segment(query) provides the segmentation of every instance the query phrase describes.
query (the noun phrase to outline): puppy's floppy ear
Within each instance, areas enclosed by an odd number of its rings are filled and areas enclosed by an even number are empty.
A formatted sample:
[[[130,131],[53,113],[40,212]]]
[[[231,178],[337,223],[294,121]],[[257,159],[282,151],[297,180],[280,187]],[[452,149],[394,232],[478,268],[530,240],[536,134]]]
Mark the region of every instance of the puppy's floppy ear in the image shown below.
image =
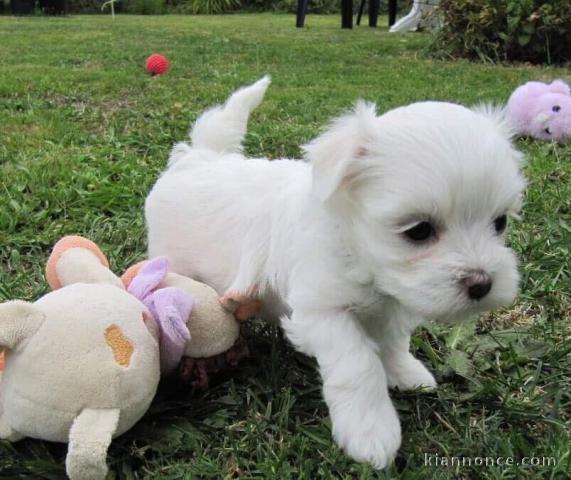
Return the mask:
[[[303,147],[306,158],[312,163],[313,188],[316,194],[322,201],[326,201],[337,191],[350,185],[367,167],[365,160],[370,146],[374,137],[374,128],[376,117],[375,105],[359,101],[352,112],[335,120],[325,133]]]
[[[471,109],[474,113],[478,114],[486,118],[492,122],[502,136],[509,140],[513,139],[515,137],[517,130],[515,125],[511,121],[506,107],[500,105],[496,105],[485,103],[472,107]]]

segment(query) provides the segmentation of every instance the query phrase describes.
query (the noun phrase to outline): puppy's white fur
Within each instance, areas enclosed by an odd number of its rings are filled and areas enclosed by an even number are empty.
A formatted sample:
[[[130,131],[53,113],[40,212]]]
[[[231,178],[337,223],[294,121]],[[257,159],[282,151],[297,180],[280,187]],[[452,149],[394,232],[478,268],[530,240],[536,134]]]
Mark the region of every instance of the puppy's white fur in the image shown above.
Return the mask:
[[[499,113],[487,109],[473,110],[454,104],[433,102],[417,103],[377,116],[373,105],[359,103],[353,112],[335,121],[323,134],[305,147],[307,161],[244,158],[239,152],[249,113],[261,100],[270,82],[267,77],[235,93],[225,105],[207,112],[198,119],[191,135],[193,144],[179,144],[173,149],[168,170],[158,180],[146,202],[150,256],[167,255],[175,271],[204,280],[222,293],[230,290],[255,291],[263,299],[269,316],[282,316],[282,325],[290,341],[300,350],[317,358],[336,441],[350,456],[380,468],[387,466],[396,454],[401,438],[400,424],[388,392],[388,385],[404,389],[437,386],[432,374],[408,352],[411,331],[425,319],[453,319],[511,302],[517,293],[518,279],[515,257],[494,228],[494,218],[519,211],[524,181],[519,172],[520,154],[510,145],[510,134]],[[467,295],[464,280],[474,272],[485,272],[493,282],[490,292],[477,302]],[[431,222],[436,233],[428,242],[412,242],[404,232],[423,221]]]

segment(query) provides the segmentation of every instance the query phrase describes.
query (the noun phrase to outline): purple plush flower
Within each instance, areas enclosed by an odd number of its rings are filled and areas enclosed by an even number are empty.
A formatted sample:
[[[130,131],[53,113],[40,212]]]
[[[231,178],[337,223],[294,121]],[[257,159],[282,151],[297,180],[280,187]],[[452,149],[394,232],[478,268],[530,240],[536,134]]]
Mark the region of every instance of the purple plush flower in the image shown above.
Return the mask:
[[[181,289],[173,287],[158,288],[160,284],[167,275],[169,266],[167,257],[157,257],[143,265],[128,287],[128,292],[143,302],[151,313],[160,330],[160,342],[161,372],[170,373],[179,363],[184,353],[185,348],[190,338],[190,333],[186,324],[191,312],[193,303],[192,297]]]

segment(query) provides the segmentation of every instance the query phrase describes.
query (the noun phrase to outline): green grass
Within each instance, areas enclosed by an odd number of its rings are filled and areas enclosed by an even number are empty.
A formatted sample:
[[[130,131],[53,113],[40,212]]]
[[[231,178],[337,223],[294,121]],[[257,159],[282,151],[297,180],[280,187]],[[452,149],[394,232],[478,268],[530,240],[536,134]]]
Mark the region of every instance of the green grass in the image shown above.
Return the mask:
[[[274,81],[264,104],[253,115],[246,151],[271,157],[299,155],[299,145],[313,137],[329,118],[349,107],[360,96],[378,103],[380,111],[425,98],[469,103],[506,100],[512,90],[527,79],[571,78],[569,70],[432,61],[419,54],[428,38],[423,34],[388,35],[385,28],[341,31],[338,17],[308,17],[308,29],[295,30],[293,15],[234,15],[214,17],[126,17],[16,18],[0,18],[0,299],[35,299],[47,291],[42,269],[51,246],[64,234],[80,233],[101,244],[117,272],[144,256],[146,244],[142,210],[145,195],[164,166],[171,144],[184,138],[190,123],[203,108],[224,99],[233,89],[270,72]],[[351,478],[453,479],[462,478],[509,479],[566,478],[570,470],[570,347],[571,147],[521,140],[518,145],[527,153],[529,187],[521,221],[512,224],[510,240],[521,259],[522,290],[515,307],[453,329],[430,324],[414,338],[414,349],[436,374],[440,387],[434,394],[397,393],[393,395],[402,420],[404,439],[398,464],[385,474],[351,461],[331,443],[330,428],[313,362],[292,350],[274,329],[257,327],[251,336],[253,356],[232,374],[219,377],[207,393],[193,395],[165,384],[150,411],[134,429],[114,442],[108,458],[116,479],[260,478],[284,479]],[[0,478],[64,479],[65,446],[27,439],[13,445],[0,441]],[[424,465],[424,454],[465,456],[555,457],[558,465],[541,467],[512,466],[447,468]],[[172,60],[172,69],[167,76],[150,78],[141,69],[147,54],[161,51]]]

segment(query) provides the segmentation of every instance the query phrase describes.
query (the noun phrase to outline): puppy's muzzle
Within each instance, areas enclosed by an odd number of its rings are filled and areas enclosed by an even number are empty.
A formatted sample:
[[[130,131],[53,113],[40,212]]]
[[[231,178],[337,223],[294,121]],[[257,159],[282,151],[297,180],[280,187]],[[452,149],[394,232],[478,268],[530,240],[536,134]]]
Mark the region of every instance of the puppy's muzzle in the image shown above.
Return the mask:
[[[489,274],[488,274],[482,270],[473,270],[466,275],[462,280],[462,284],[466,290],[467,294],[470,299],[478,301],[485,297],[490,291],[492,287],[492,280]]]

